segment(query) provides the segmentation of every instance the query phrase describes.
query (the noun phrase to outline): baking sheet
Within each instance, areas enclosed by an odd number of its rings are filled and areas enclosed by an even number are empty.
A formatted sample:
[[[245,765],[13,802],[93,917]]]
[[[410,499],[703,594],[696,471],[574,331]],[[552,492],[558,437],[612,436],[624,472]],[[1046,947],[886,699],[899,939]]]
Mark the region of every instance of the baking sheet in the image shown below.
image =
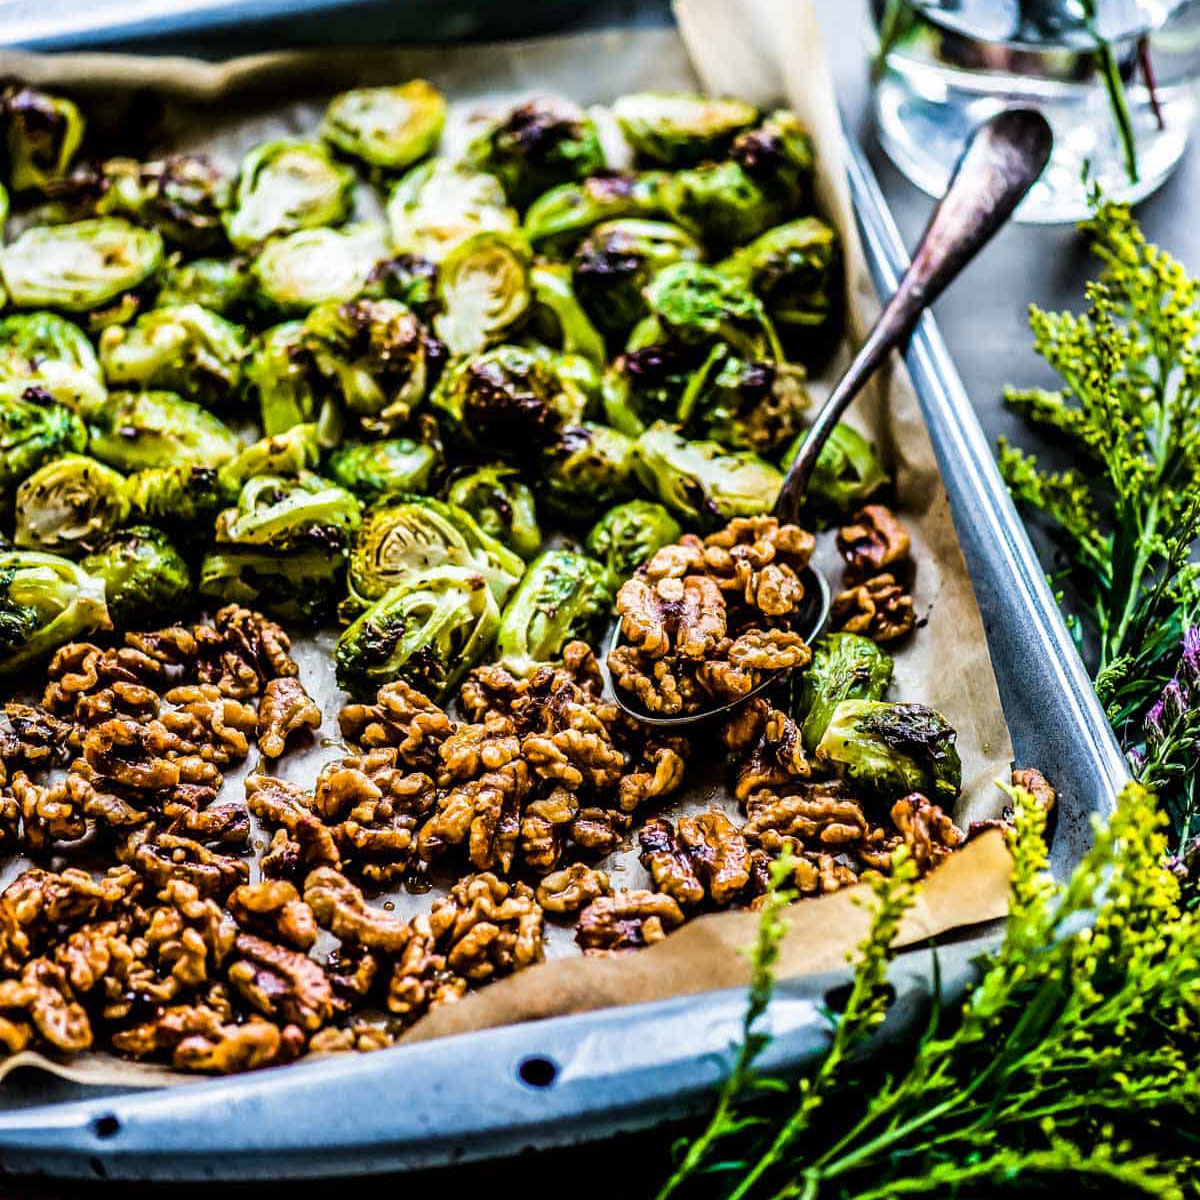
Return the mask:
[[[846,250],[849,338],[859,340],[878,309],[856,232],[841,164],[840,130],[811,9],[774,0],[729,4],[714,0],[690,0],[678,6],[681,30],[693,52],[694,72],[683,43],[673,31],[594,34],[496,46],[260,56],[217,66],[180,60],[81,55],[46,60],[13,53],[0,55],[3,73],[64,90],[84,101],[102,128],[145,130],[144,154],[170,149],[205,149],[232,165],[245,149],[272,136],[312,133],[328,94],[343,87],[425,75],[445,90],[452,100],[447,146],[461,145],[481,116],[536,91],[559,91],[587,104],[599,104],[631,89],[696,87],[746,96],[766,106],[785,97],[813,130],[819,158],[818,202],[840,230]],[[893,471],[918,566],[914,598],[928,623],[898,656],[894,697],[932,703],[958,727],[965,793],[956,815],[961,823],[996,812],[1000,800],[991,782],[1006,775],[1011,751],[979,616],[950,522],[948,505],[913,391],[902,369],[886,372],[859,402],[854,420],[875,440]],[[408,1034],[412,1040],[589,1007],[604,1001],[627,1003],[728,985],[745,977],[741,957],[732,951],[752,938],[754,917],[734,912],[695,920],[660,946],[610,963],[582,960],[574,953],[569,925],[551,928],[548,962],[425,1019]],[[934,903],[914,917],[911,939],[1003,912],[1007,862],[991,838],[960,851],[955,871],[938,879]],[[834,967],[862,933],[845,895],[800,903],[783,954],[783,974]],[[333,684],[328,633],[298,646],[302,678],[322,705],[328,735],[342,699]],[[152,1084],[181,1076],[96,1055],[75,1060],[69,1073],[95,1082]],[[278,770],[288,778],[311,782],[321,763],[343,751],[319,744],[306,754],[287,756]],[[704,807],[722,790],[722,780],[701,780],[664,811],[669,815]],[[646,878],[631,846],[610,868],[616,887],[642,887]],[[434,897],[399,893],[386,897],[400,913],[428,908]],[[230,774],[224,798],[241,797],[240,772]],[[840,362],[813,388],[819,400]],[[378,212],[364,192],[362,216]]]

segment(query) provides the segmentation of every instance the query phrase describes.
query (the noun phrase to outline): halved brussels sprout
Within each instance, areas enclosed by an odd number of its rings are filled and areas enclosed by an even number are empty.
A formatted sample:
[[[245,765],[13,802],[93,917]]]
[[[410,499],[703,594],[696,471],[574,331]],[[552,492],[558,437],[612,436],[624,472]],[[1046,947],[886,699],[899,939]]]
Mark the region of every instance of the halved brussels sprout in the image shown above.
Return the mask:
[[[504,602],[526,569],[521,558],[484,532],[467,511],[429,497],[409,497],[390,501],[369,511],[356,537],[350,557],[346,611],[353,614],[377,600],[409,574],[442,565],[470,568],[484,577],[500,605]]]
[[[323,302],[351,300],[362,292],[375,264],[387,254],[385,232],[379,226],[364,224],[341,229],[319,228],[302,230],[269,242],[253,261],[251,269],[256,299],[265,310],[282,315],[302,315]]]
[[[809,404],[804,368],[780,362],[750,361],[727,355],[697,398],[694,421],[688,423],[703,435],[729,448],[769,454],[791,440],[802,426],[804,412]]]
[[[727,249],[741,245],[795,215],[799,205],[795,197],[779,194],[764,187],[737,162],[731,161],[709,163],[675,173],[665,181],[662,192],[664,207],[673,220],[707,244],[718,249]]]
[[[320,130],[321,136],[346,154],[372,167],[390,171],[402,169],[431,153],[440,138],[446,117],[446,101],[441,92],[424,80],[416,79],[397,86],[357,88],[337,95],[328,104]]]
[[[191,599],[191,578],[187,564],[164,533],[150,526],[136,525],[118,530],[107,538],[96,551],[81,560],[80,566],[91,575],[104,581],[106,602],[111,619],[118,629],[128,629],[153,620],[173,621]]]
[[[354,621],[343,633],[334,652],[338,684],[359,699],[372,700],[380,686],[400,678],[438,701],[446,700],[466,671],[480,661],[493,642],[500,619],[495,598],[482,575],[470,568],[443,565],[410,573]]]
[[[798,711],[803,716],[802,735],[806,750],[811,754],[820,742],[838,705],[846,700],[882,700],[890,683],[894,664],[890,655],[868,639],[852,633],[823,634],[814,644],[812,661],[802,675]]]
[[[436,159],[409,170],[393,187],[387,203],[387,215],[394,248],[399,252],[414,254],[439,262],[461,241],[483,230],[510,231],[517,229],[517,216],[508,205],[499,182],[491,175],[445,159]]]
[[[143,163],[130,159],[115,159],[105,162],[101,169],[101,182],[104,189],[96,206],[97,214],[123,216],[158,229],[166,239],[193,252],[203,252],[225,244],[223,218],[232,198],[232,182],[228,175],[208,158],[200,154],[178,154],[161,161]]]
[[[889,476],[880,463],[871,445],[863,435],[849,425],[838,423],[830,433],[817,458],[805,496],[806,505],[836,513],[848,513],[859,506],[889,481]],[[782,458],[785,470],[800,451],[806,434],[800,433]]]
[[[139,519],[174,528],[180,527],[190,534],[191,527],[201,524],[210,526],[215,515],[229,500],[228,492],[220,485],[217,468],[185,464],[137,470],[127,478],[127,492],[132,512]]]
[[[543,253],[566,254],[594,225],[619,218],[659,216],[663,211],[661,192],[667,174],[655,171],[638,173],[605,171],[591,176],[579,183],[563,184],[549,190],[532,203],[525,214],[522,225],[527,239]]]
[[[295,476],[317,468],[320,456],[316,425],[311,423],[293,426],[283,433],[262,438],[240,450],[236,457],[219,468],[218,479],[221,486],[232,495],[236,495],[247,480],[259,475]]]
[[[155,301],[156,307],[174,307],[192,304],[197,304],[224,317],[233,317],[245,307],[252,289],[252,280],[246,260],[240,258],[226,259],[209,258],[197,259],[183,264],[174,256],[164,271]]]
[[[729,157],[763,188],[782,198],[795,210],[808,203],[815,160],[813,144],[807,131],[792,111],[780,109],[770,113],[757,128],[743,132],[736,137]]]
[[[414,254],[398,254],[377,262],[369,274],[361,294],[369,299],[391,299],[400,301],[413,310],[423,321],[430,322],[438,310],[437,283],[437,265],[430,259]]]
[[[200,406],[167,391],[112,392],[104,409],[90,417],[88,450],[91,455],[120,470],[135,471],[167,464],[206,467],[216,467],[234,457],[241,447],[238,438],[222,421]]]
[[[220,546],[205,554],[200,566],[199,593],[227,603],[238,603],[267,613],[280,619],[312,627],[322,625],[333,618],[341,590],[345,566],[345,557],[322,548],[282,552],[272,549],[262,551],[234,546]]]
[[[81,419],[69,409],[53,402],[48,394],[38,392],[37,388],[27,388],[26,394],[35,398],[27,399],[0,395],[0,494],[7,495],[15,485],[44,463],[61,455],[79,452],[85,449],[87,442],[87,431]]]
[[[847,699],[836,705],[814,753],[817,761],[838,769],[856,788],[885,804],[914,791],[920,791],[941,805],[957,798],[961,784],[961,763],[955,747],[956,732],[940,713],[922,704],[895,703],[866,699]]]
[[[111,326],[103,331],[99,340],[100,360],[108,383],[176,392],[211,407],[227,406],[236,398],[241,382],[243,361],[250,352],[245,329],[195,303],[181,306],[154,308],[128,326]]]
[[[438,296],[440,309],[433,326],[452,354],[472,354],[497,341],[524,314],[530,303],[529,250],[519,234],[491,231],[484,231],[463,239],[441,261],[438,273]]]
[[[361,299],[343,303],[327,303],[314,308],[305,321],[301,343],[314,369],[350,413],[355,414],[364,432],[387,435],[404,423],[438,380],[445,360],[445,347],[428,333],[414,314],[398,301]]]
[[[586,536],[585,546],[589,554],[603,565],[609,590],[614,594],[621,585],[660,548],[678,541],[682,533],[682,528],[663,505],[645,500],[632,500],[614,507],[598,520]]]
[[[532,558],[540,548],[542,541],[533,494],[514,468],[498,465],[479,467],[454,480],[445,494],[448,501],[471,514],[482,530],[527,560]]]
[[[86,415],[104,403],[107,394],[99,362],[90,341],[76,325],[57,314],[46,312],[12,314],[0,321],[0,390],[34,388],[74,411]]]
[[[294,425],[316,421],[321,405],[314,386],[316,374],[304,345],[305,324],[299,320],[272,327],[260,336],[244,367],[245,378],[258,393],[263,431],[269,436],[282,433]]]
[[[565,550],[552,550],[539,555],[530,565],[524,577],[502,612],[496,640],[498,662],[513,674],[524,677],[533,673],[539,666],[557,660],[566,642],[576,638],[591,640],[610,611],[611,600],[603,567],[591,558]]]
[[[240,164],[233,206],[225,215],[226,232],[236,249],[255,249],[270,237],[312,227],[341,224],[350,214],[355,176],[350,166],[336,162],[324,144],[282,138],[262,144],[245,155]]]
[[[576,354],[586,359],[599,369],[603,369],[606,359],[605,341],[594,326],[575,295],[569,268],[564,264],[542,263],[531,268],[530,276],[534,305],[531,315],[530,331],[538,340],[552,345],[567,353]]]
[[[326,465],[329,477],[367,502],[398,493],[420,493],[427,488],[433,470],[439,463],[439,453],[435,446],[408,438],[396,438],[373,442],[347,442],[333,451]]]
[[[31,227],[0,252],[0,270],[12,304],[19,308],[49,308],[72,312],[84,312],[102,307],[145,282],[163,264],[163,238],[156,230],[140,228],[117,217],[101,217],[60,225]]]
[[[6,675],[50,653],[75,638],[93,631],[111,628],[112,624],[106,607],[104,581],[88,573],[80,566],[58,555],[33,551],[0,551],[0,675]]]
[[[595,321],[611,334],[626,335],[649,310],[643,291],[659,270],[679,261],[699,261],[704,254],[700,245],[680,227],[665,222],[627,219],[606,222],[597,226],[576,251],[572,261],[575,288],[581,302]]]
[[[772,466],[750,452],[728,452],[719,443],[687,440],[664,422],[656,422],[638,438],[636,453],[637,472],[644,486],[670,509],[686,518],[710,523],[770,512],[784,476]]]
[[[592,521],[601,509],[632,496],[638,485],[635,463],[635,440],[603,424],[584,423],[566,426],[542,454],[540,481],[547,507],[562,520],[574,523]]]
[[[703,161],[720,157],[727,151],[736,135],[754,124],[759,114],[753,106],[735,98],[711,98],[689,93],[647,93],[626,94],[613,103],[612,110],[623,133],[640,158],[672,167],[690,166]]]
[[[269,546],[283,551],[305,548],[318,548],[332,554],[344,550],[361,521],[361,505],[350,492],[310,472],[303,472],[290,478],[267,475],[252,476],[242,487],[236,506],[223,510],[216,519],[216,542],[256,546]]]
[[[43,465],[21,483],[16,492],[14,542],[18,547],[68,553],[92,547],[124,521],[129,512],[125,476],[92,458],[82,455],[66,455]]]
[[[2,109],[5,122],[10,185],[15,192],[45,191],[48,185],[65,175],[82,141],[85,130],[85,121],[79,109],[72,101],[25,87],[8,90],[3,98]]]

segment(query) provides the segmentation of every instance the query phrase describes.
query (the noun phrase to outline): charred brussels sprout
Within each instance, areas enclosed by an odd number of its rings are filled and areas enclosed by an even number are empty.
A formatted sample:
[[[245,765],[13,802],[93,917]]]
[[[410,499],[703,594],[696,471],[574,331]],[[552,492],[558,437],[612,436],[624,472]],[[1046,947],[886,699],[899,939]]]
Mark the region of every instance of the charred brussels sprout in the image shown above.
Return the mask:
[[[69,553],[94,546],[126,519],[129,509],[124,476],[92,458],[81,455],[67,455],[45,464],[22,482],[16,493],[16,522],[14,541],[17,547]]]
[[[32,551],[0,551],[0,675],[8,674],[46,655],[75,638],[93,631],[112,628],[106,605],[104,580],[87,573],[81,566],[57,555]]]
[[[320,132],[322,137],[343,153],[377,169],[394,171],[402,169],[431,153],[440,138],[446,117],[446,102],[441,92],[424,80],[417,79],[397,86],[353,89],[335,96],[326,109]]]
[[[374,442],[346,442],[333,451],[327,463],[329,477],[368,503],[385,496],[401,493],[419,493],[425,490],[440,457],[434,446],[407,438],[395,438]]]
[[[267,546],[283,551],[311,548],[337,553],[344,550],[361,521],[361,508],[357,499],[346,490],[310,472],[302,472],[294,478],[259,474],[248,479],[241,489],[236,506],[223,510],[216,520],[216,542],[255,546]]]
[[[498,660],[506,669],[519,676],[529,676],[539,665],[556,660],[566,643],[574,638],[590,639],[610,611],[610,598],[603,566],[587,556],[564,550],[551,550],[542,554],[533,561],[501,614],[497,643]]]
[[[78,107],[66,98],[52,96],[34,89],[21,87],[11,90],[4,95],[0,108],[3,114],[9,165],[10,185],[14,192],[43,191],[52,183],[65,175],[81,143],[85,130],[85,121]]]
[[[804,369],[784,363],[765,361],[748,361],[728,356],[713,375],[710,385],[701,389],[696,398],[696,427],[707,437],[729,448],[769,454],[791,440],[801,427],[803,414],[809,403]]]
[[[794,209],[808,202],[815,159],[811,138],[792,112],[783,109],[771,112],[759,126],[737,135],[730,152],[730,158],[763,188],[782,198]]]
[[[798,711],[803,714],[802,735],[807,752],[813,753],[823,737],[837,706],[845,700],[882,700],[892,679],[893,659],[871,640],[852,633],[833,633],[821,637],[813,646],[813,660],[802,676]]]
[[[361,294],[369,299],[394,299],[406,304],[424,321],[429,322],[438,311],[439,303],[437,293],[437,265],[430,259],[415,254],[399,254],[377,262],[368,275]]]
[[[232,209],[225,216],[227,234],[235,247],[242,250],[255,248],[273,236],[319,226],[340,224],[350,213],[355,173],[348,166],[336,162],[324,144],[283,139],[265,143],[250,151],[241,161]]]
[[[266,435],[280,434],[295,425],[315,421],[321,405],[314,387],[314,375],[309,356],[304,346],[305,324],[298,320],[273,327],[261,335],[243,369],[247,380],[258,393],[261,424]]]
[[[8,316],[0,321],[0,390],[6,393],[12,389],[22,393],[31,386],[76,412],[85,415],[103,405],[107,394],[99,362],[89,340],[75,324],[53,313],[35,312]]]
[[[606,354],[604,341],[576,297],[569,268],[563,264],[543,263],[534,266],[530,274],[534,302],[528,331],[540,341],[550,344],[567,353],[582,356],[600,370],[605,366]]]
[[[387,201],[387,215],[394,248],[399,252],[419,255],[437,263],[461,241],[483,230],[512,231],[517,227],[516,214],[508,207],[502,187],[494,177],[463,164],[438,159],[413,168],[395,184]]]
[[[150,526],[136,525],[115,531],[96,550],[81,561],[80,566],[91,575],[104,581],[106,601],[111,619],[117,628],[131,628],[156,619],[175,620],[181,609],[189,605],[191,594],[191,579],[187,564],[164,533]]]
[[[837,768],[855,787],[884,803],[918,790],[939,804],[954,800],[961,790],[961,764],[955,747],[956,733],[941,714],[923,704],[894,703],[865,699],[847,699],[836,706],[815,751],[816,760]]]
[[[219,483],[229,494],[236,494],[248,479],[261,475],[295,476],[315,468],[319,464],[320,450],[317,438],[317,427],[313,424],[302,424],[293,427],[281,434],[265,437],[242,448],[234,459],[222,466],[218,472]]]
[[[484,532],[529,561],[538,551],[542,541],[533,494],[514,468],[493,465],[478,468],[454,480],[446,494],[447,501],[470,514]]]
[[[301,342],[316,372],[367,433],[386,434],[403,424],[437,381],[445,360],[445,346],[429,335],[414,314],[398,301],[360,299],[341,304],[329,303],[318,306],[306,317]]]
[[[44,463],[61,455],[79,452],[86,448],[87,430],[79,417],[68,409],[52,402],[49,396],[30,387],[26,393],[41,398],[27,399],[0,396],[0,492],[6,495],[24,478]]]
[[[730,161],[702,165],[678,172],[668,178],[663,188],[664,207],[673,220],[706,243],[718,248],[731,248],[745,243],[795,214],[796,206],[794,199],[763,187],[736,162]]]
[[[659,216],[663,210],[661,193],[666,174],[658,171],[637,173],[605,171],[591,176],[580,183],[563,184],[551,189],[533,202],[525,213],[522,226],[527,238],[539,251],[557,254],[567,253],[593,226],[619,218]]]
[[[104,409],[90,418],[88,452],[102,461],[121,470],[130,471],[159,467],[165,464],[207,467],[216,467],[233,458],[241,448],[237,437],[224,423],[200,406],[167,391],[112,392]]]
[[[861,504],[888,482],[889,476],[880,463],[871,445],[863,435],[849,425],[840,422],[833,429],[818,455],[805,497],[806,503],[814,508],[835,513],[847,513]],[[800,451],[805,435],[800,433],[783,458],[785,467],[789,465]]]
[[[612,593],[659,549],[678,540],[682,532],[680,525],[661,504],[643,500],[633,500],[613,507],[588,532],[585,543],[588,553],[603,565],[608,586]]]
[[[547,96],[533,99],[512,109],[477,136],[468,148],[467,155],[473,166],[497,176],[510,203],[521,209],[552,187],[586,178],[605,166],[604,153],[592,121],[580,107],[562,98]]]
[[[639,93],[622,96],[613,104],[613,112],[626,138],[641,159],[673,167],[691,166],[702,161],[723,157],[737,134],[753,125],[759,115],[754,107],[736,99],[709,98],[688,93]]]
[[[231,259],[203,258],[184,263],[172,261],[165,270],[155,301],[156,307],[174,307],[192,304],[197,304],[224,317],[231,317],[243,309],[250,296],[253,281],[246,261],[239,258]]]
[[[348,612],[354,613],[377,600],[408,575],[441,565],[469,568],[483,577],[501,605],[518,582],[525,568],[521,558],[484,532],[466,510],[428,497],[411,497],[388,502],[369,511],[356,537],[350,558]]]
[[[251,267],[255,299],[264,311],[280,315],[302,315],[323,302],[350,300],[361,293],[374,266],[387,252],[382,229],[372,225],[361,225],[340,230],[325,228],[306,229],[271,241],[255,258]]]
[[[204,555],[200,568],[199,592],[220,601],[236,603],[266,612],[283,620],[314,627],[332,619],[342,587],[345,565],[344,557],[323,548],[281,552],[272,549],[264,551],[223,545]]]
[[[636,439],[636,468],[643,485],[671,510],[685,518],[711,523],[770,512],[784,477],[773,466],[749,452],[728,452],[719,443],[686,440],[666,423],[657,422]]]
[[[453,354],[473,354],[496,341],[524,314],[530,303],[529,250],[519,234],[484,231],[460,241],[441,262],[438,273],[438,296],[440,312],[435,319],[435,329]]]
[[[601,509],[632,496],[637,489],[634,439],[605,425],[586,422],[564,428],[542,455],[540,482],[547,507],[561,519],[576,523],[592,520]]]
[[[599,225],[578,248],[573,259],[573,278],[580,301],[595,321],[611,334],[626,335],[648,311],[643,291],[658,271],[679,261],[699,261],[703,249],[683,229],[665,222],[645,220],[616,220]]]
[[[144,469],[135,472],[127,478],[127,491],[132,513],[140,519],[173,528],[180,527],[191,533],[192,527],[201,524],[210,525],[217,512],[229,501],[228,492],[220,485],[217,468],[190,465],[186,464]]]
[[[19,308],[49,308],[79,313],[99,308],[143,284],[161,266],[163,255],[162,237],[156,230],[140,228],[116,217],[99,217],[67,224],[31,227],[0,253],[0,269],[12,303]]]
[[[243,359],[249,354],[245,329],[194,303],[185,306],[152,309],[128,326],[111,326],[103,331],[99,341],[100,359],[108,384],[173,391],[211,407],[228,406],[236,397],[241,384]]]

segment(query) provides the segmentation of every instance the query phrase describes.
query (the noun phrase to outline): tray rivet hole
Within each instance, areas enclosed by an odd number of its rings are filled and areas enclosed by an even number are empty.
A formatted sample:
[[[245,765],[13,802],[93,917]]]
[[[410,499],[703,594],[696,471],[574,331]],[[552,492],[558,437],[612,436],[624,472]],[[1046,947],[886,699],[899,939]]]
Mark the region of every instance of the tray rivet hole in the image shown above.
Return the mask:
[[[555,1083],[559,1072],[559,1065],[552,1059],[543,1055],[532,1055],[521,1060],[517,1068],[517,1074],[520,1081],[529,1087],[540,1090],[548,1089]]]
[[[103,1139],[109,1139],[115,1136],[121,1129],[121,1123],[118,1117],[112,1114],[104,1114],[95,1118],[92,1122],[92,1130],[96,1137]]]

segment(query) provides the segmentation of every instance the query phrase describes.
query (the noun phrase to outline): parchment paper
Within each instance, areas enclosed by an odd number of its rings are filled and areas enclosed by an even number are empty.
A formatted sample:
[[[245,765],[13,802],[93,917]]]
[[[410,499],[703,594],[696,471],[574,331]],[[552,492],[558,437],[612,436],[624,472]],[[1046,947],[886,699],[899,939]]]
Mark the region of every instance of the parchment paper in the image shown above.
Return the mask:
[[[677,0],[678,30],[604,32],[493,45],[275,54],[210,64],[191,60],[84,54],[50,57],[0,51],[0,73],[66,92],[85,104],[94,128],[126,155],[201,148],[232,167],[244,150],[272,136],[313,134],[328,96],[344,87],[426,77],[448,93],[451,110],[443,151],[460,148],[480,118],[531,93],[558,92],[597,107],[630,90],[695,89],[742,96],[765,107],[785,101],[807,123],[818,149],[818,208],[839,229],[845,251],[848,341],[857,345],[879,310],[853,217],[842,161],[840,124],[813,11],[806,0]],[[963,795],[955,814],[961,824],[998,813],[1002,801],[992,782],[1007,776],[1012,750],[977,609],[915,395],[901,364],[881,373],[857,403],[852,420],[874,441],[893,476],[917,567],[914,595],[924,625],[897,654],[892,698],[931,703],[957,727],[963,767]],[[405,1037],[414,1040],[616,1004],[632,1003],[744,983],[748,971],[739,950],[753,941],[756,917],[748,912],[699,917],[655,947],[612,960],[582,959],[575,950],[569,924],[548,928],[548,961],[425,1017]],[[902,945],[1004,914],[1009,862],[1000,837],[991,833],[969,844],[929,878],[899,937]],[[827,970],[841,965],[865,931],[867,917],[853,890],[795,905],[781,955],[781,976]],[[18,1065],[35,1065],[84,1082],[156,1085],[191,1077],[94,1053],[60,1064],[27,1052],[0,1063],[0,1077]],[[335,634],[325,633],[297,644],[301,676],[324,710],[324,734],[334,733],[342,697],[334,682],[329,654]],[[722,778],[692,779],[688,790],[662,810],[670,817],[719,803],[735,809]],[[285,756],[278,773],[310,785],[323,762],[344,752],[337,744],[315,742],[308,751]],[[633,844],[604,863],[618,889],[648,885]],[[391,894],[384,898],[401,914],[429,909],[434,895]],[[812,389],[818,404],[847,359],[844,347]],[[621,145],[603,108],[594,112],[618,165]],[[228,774],[223,798],[241,798],[243,770]],[[377,220],[379,204],[364,190],[357,215]]]

